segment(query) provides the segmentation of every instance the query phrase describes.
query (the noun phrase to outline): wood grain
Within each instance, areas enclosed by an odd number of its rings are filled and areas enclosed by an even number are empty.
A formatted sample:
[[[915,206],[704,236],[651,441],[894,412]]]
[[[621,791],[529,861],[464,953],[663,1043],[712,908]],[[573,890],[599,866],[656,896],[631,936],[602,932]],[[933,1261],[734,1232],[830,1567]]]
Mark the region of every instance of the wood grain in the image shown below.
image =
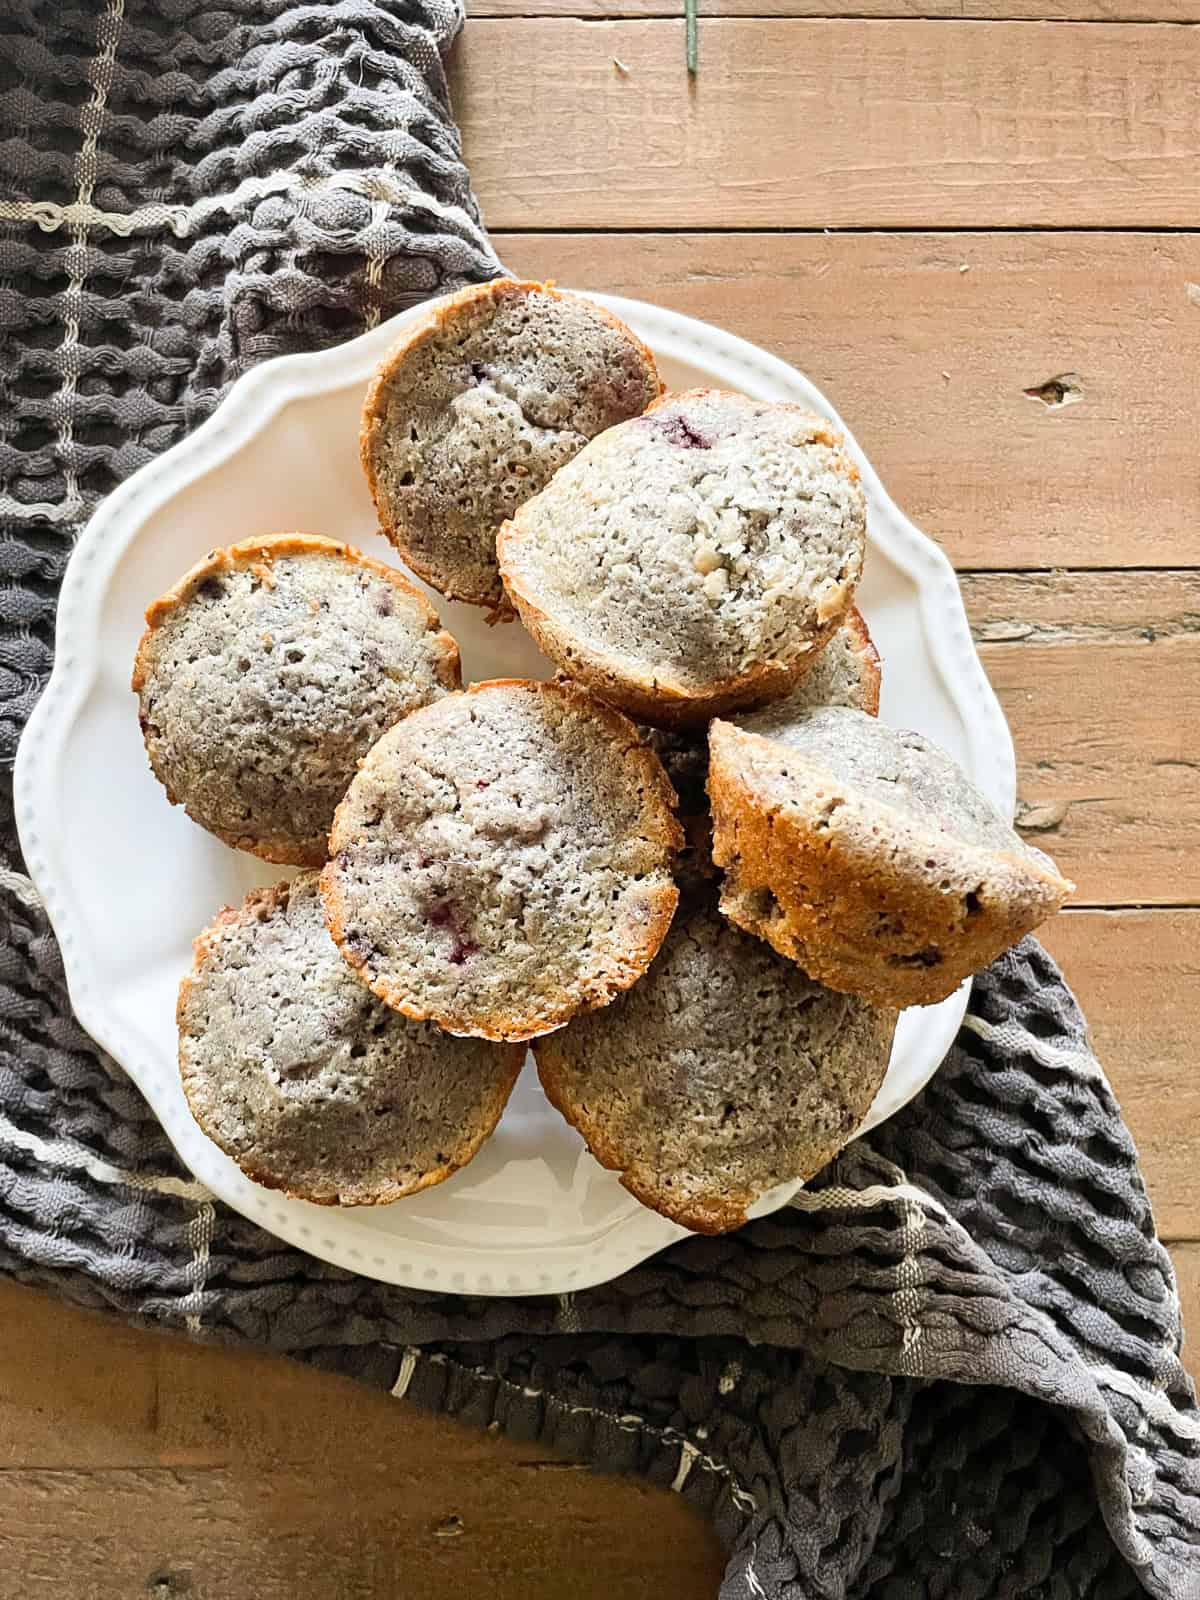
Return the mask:
[[[962,584],[982,659],[1008,715],[1018,753],[1018,816],[1029,839],[1050,851],[1078,883],[1080,903],[1196,904],[1200,899],[1200,735],[1194,713],[1200,670],[1200,573],[1060,573],[966,576]]]
[[[690,1600],[714,1594],[724,1562],[709,1527],[679,1497],[632,1480],[599,1476],[552,1459],[544,1447],[514,1444],[427,1415],[386,1395],[275,1358],[188,1346],[181,1340],[128,1330],[5,1282],[0,1289],[6,1348],[0,1378],[0,1600],[23,1600],[46,1591],[94,1600],[149,1594],[153,1600],[421,1600],[452,1591],[547,1600],[573,1596],[636,1600],[656,1590]],[[629,1545],[627,1529],[652,1524],[655,1537]],[[446,1537],[446,1522],[457,1516],[462,1532]]]
[[[692,1600],[715,1595],[722,1566],[699,1519],[684,1508],[665,1511],[666,1493],[628,1482],[602,1489],[584,1473],[547,1471],[539,1482],[528,1473],[491,1466],[468,1481],[459,1462],[455,1484],[445,1470],[455,1461],[446,1426],[435,1442],[439,1471],[429,1475],[417,1461],[406,1466],[402,1423],[389,1450],[372,1472],[360,1464],[348,1478],[332,1479],[316,1468],[279,1475],[227,1470],[154,1470],[11,1472],[0,1476],[0,1560],[0,1600],[25,1600],[44,1589],[96,1600],[147,1594],[155,1600],[342,1600],[420,1600],[451,1592],[536,1599],[640,1600],[655,1588]],[[439,1536],[437,1507],[463,1507],[456,1537]],[[628,1529],[652,1520],[654,1535],[629,1548]],[[309,1402],[301,1388],[289,1398],[297,1405]],[[76,1587],[63,1590],[63,1574],[73,1575]]]
[[[1145,22],[1159,21],[1186,22],[1200,20],[1200,7],[1192,0],[911,0],[906,5],[905,0],[699,0],[698,12],[701,17],[758,17],[949,19]],[[667,0],[468,0],[469,17],[576,17],[594,20],[621,18],[677,18],[681,9]]]
[[[1194,1380],[1200,1383],[1200,1243],[1188,1242],[1173,1246],[1171,1252],[1177,1275],[1185,1335],[1183,1354],[1184,1363]]]
[[[1200,1076],[1195,1069],[1196,997],[1200,992],[1200,911],[1067,911],[1045,927],[1039,936],[1060,964],[1087,1017],[1098,1056],[1113,1087],[1136,1145],[1161,1236],[1168,1240],[1196,1238],[1200,1232],[1200,1164],[1197,1160],[1197,1132],[1200,1127]]]
[[[1200,632],[1200,570],[1160,571],[1083,572],[1058,570],[1047,572],[997,573],[960,573],[960,583],[975,638],[981,648],[1007,643],[1141,647],[1169,640],[1190,639]]]
[[[1194,225],[1200,110],[1193,88],[1200,71],[1200,32],[1191,26],[1000,22],[756,20],[710,19],[705,23],[701,72],[693,79],[684,71],[683,20],[477,19],[466,32],[456,57],[454,84],[468,164],[492,229],[764,227],[1188,227]]]
[[[1076,884],[1079,904],[1195,904],[1200,901],[1200,743],[1194,712],[1200,678],[1200,636],[1134,645],[984,644],[979,653],[1010,721],[1018,756],[1018,820],[1029,840],[1050,852]]]
[[[898,503],[964,569],[1162,567],[1200,566],[1194,511],[1200,492],[1200,459],[1194,447],[1195,417],[1200,411],[1200,307],[1187,286],[1200,283],[1200,236],[1095,234],[737,235],[690,233],[679,235],[497,236],[500,257],[519,273],[644,298],[724,327],[777,353],[810,376],[850,425]],[[1069,371],[1080,374],[1082,400],[1052,410],[1023,392]]]

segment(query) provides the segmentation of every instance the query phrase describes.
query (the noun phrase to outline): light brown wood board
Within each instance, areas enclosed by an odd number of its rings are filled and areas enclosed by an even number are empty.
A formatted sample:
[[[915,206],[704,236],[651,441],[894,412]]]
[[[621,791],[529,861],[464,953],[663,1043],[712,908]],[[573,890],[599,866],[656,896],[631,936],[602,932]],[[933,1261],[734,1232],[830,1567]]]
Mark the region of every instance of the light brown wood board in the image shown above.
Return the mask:
[[[683,20],[473,19],[458,49],[453,80],[466,153],[485,216],[493,229],[901,228],[1189,228],[1196,222],[1196,170],[1200,147],[1200,31],[1188,24],[707,18],[698,75],[683,72]]]
[[[1115,23],[1164,21],[1182,23],[1200,21],[1200,9],[1195,0],[909,0],[843,0],[839,5],[832,0],[697,0],[699,17],[770,18],[792,17],[861,19],[1030,20],[1082,21]],[[623,18],[679,18],[681,8],[664,0],[468,0],[469,17],[576,17],[592,20]]]

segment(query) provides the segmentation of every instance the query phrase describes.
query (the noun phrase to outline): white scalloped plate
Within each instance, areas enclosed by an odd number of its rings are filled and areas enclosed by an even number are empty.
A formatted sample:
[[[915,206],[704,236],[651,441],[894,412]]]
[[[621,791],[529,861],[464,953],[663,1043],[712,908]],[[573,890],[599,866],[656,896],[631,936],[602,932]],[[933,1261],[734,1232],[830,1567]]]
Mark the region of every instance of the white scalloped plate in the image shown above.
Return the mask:
[[[468,1293],[564,1292],[607,1280],[684,1235],[682,1229],[638,1205],[544,1102],[528,1065],[496,1134],[472,1165],[439,1187],[389,1207],[336,1211],[292,1201],[252,1184],[200,1131],[187,1111],[175,1063],[174,1001],[178,982],[191,963],[191,939],[219,907],[281,872],[223,846],[170,806],[147,768],[128,680],[144,606],[212,546],[276,530],[325,532],[394,563],[395,553],[379,538],[357,458],[358,414],[368,376],[403,324],[425,312],[419,308],[336,350],[271,361],[242,377],[212,419],[109,496],[81,537],[62,587],[55,672],[20,744],[15,778],[17,815],[25,858],[60,939],[73,1004],[84,1027],[136,1080],[186,1164],[215,1194],[274,1234],[329,1261],[392,1283]],[[858,599],[884,659],[883,717],[924,732],[954,755],[1006,815],[1013,811],[1014,759],[1008,728],[974,651],[954,574],[943,554],[897,510],[850,435],[869,498],[869,557]],[[837,420],[825,397],[788,365],[722,330],[640,302],[596,295],[652,346],[672,387],[717,384],[761,397],[800,400]],[[864,1127],[874,1126],[909,1100],[934,1073],[954,1037],[966,1003],[966,986],[943,1004],[902,1014],[888,1074]],[[465,678],[549,674],[549,666],[517,626],[488,629],[478,611],[432,598],[462,646]],[[760,1203],[757,1214],[784,1204],[797,1186],[786,1186]]]

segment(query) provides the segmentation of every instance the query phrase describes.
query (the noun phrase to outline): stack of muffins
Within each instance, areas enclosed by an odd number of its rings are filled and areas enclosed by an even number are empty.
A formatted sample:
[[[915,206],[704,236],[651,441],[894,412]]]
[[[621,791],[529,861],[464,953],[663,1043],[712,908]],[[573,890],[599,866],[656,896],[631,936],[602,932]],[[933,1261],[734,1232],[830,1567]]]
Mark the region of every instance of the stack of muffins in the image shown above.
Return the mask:
[[[200,1126],[256,1181],[325,1205],[385,1204],[439,1182],[470,1160],[498,1122],[530,1041],[545,1094],[640,1201],[698,1232],[735,1228],[768,1190],[815,1174],[854,1134],[884,1076],[899,1007],[937,1001],[1059,907],[1071,889],[1044,854],[1025,845],[943,752],[877,722],[881,663],[853,601],[865,554],[865,501],[856,470],[831,424],[795,406],[710,390],[664,395],[650,351],[606,310],[550,286],[501,280],[439,302],[384,361],[365,399],[361,454],[382,528],[409,568],[442,594],[521,622],[560,672],[552,681],[503,679],[462,687],[457,645],[407,576],[330,539],[281,533],[215,551],[150,607],[133,674],[149,761],[171,800],[229,845],[303,870],[220,914],[200,936],[178,1002],[182,1086]]]

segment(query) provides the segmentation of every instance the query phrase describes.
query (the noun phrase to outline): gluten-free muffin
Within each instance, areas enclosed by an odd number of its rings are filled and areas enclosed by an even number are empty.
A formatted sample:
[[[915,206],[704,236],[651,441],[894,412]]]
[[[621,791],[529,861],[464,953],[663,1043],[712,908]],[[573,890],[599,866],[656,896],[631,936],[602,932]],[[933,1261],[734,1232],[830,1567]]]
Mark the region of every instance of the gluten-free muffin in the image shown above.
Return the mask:
[[[896,731],[851,707],[810,710],[763,733],[717,720],[710,729],[709,792],[712,812],[714,860],[725,874],[720,909],[738,926],[761,937],[825,985],[895,1007],[936,1002],[1059,909],[1073,888],[1044,853],[1027,845],[950,757],[917,733]]]
[[[406,713],[460,686],[458,648],[424,597],[398,572],[337,541],[285,533],[214,550],[146,611],[147,627],[138,648],[132,681],[150,765],[172,802],[229,845],[277,863],[316,866],[324,862],[329,825],[359,761],[379,736]]]
[[[678,900],[670,865],[681,840],[666,773],[626,719],[572,683],[499,680],[478,684],[412,714],[383,737],[366,758],[336,816],[322,886],[329,926],[347,961],[382,1000],[411,1016],[432,1019],[451,1031],[511,1041],[556,1029],[579,1011],[605,1005],[641,976],[663,939]]]
[[[592,438],[617,422],[642,413],[662,389],[651,353],[620,320],[584,297],[561,292],[549,284],[499,279],[438,301],[386,357],[367,394],[361,433],[361,455],[382,528],[409,566],[444,595],[503,611],[506,605],[496,563],[496,536],[501,524]]]
[[[315,873],[252,892],[239,910],[227,909],[196,940],[194,969],[181,986],[178,1008],[181,1079],[191,1110],[204,1131],[255,1181],[317,1204],[349,1206],[387,1203],[442,1181],[472,1158],[500,1118],[523,1060],[523,1048],[450,1037],[433,1024],[405,1018],[378,1002],[347,968],[326,930]]]
[[[811,670],[795,692],[782,700],[773,702],[757,715],[767,719],[777,716],[784,720],[802,711],[823,706],[850,706],[874,716],[878,714],[882,677],[881,661],[864,619],[857,607],[851,607],[845,621],[818,656]],[[747,725],[746,714],[738,718],[739,725]]]
[[[849,705],[874,715],[878,713],[881,682],[881,663],[865,622],[857,608],[852,608],[846,621],[821,652],[813,668],[799,688],[783,700],[771,703],[764,711],[738,716],[736,725],[767,733],[772,726],[785,724],[803,711],[826,705]],[[658,755],[676,791],[681,818],[696,818],[707,815],[708,738],[707,727],[675,730],[645,726],[642,730],[648,744]]]
[[[634,717],[665,727],[685,726],[784,696],[801,683],[849,612],[865,549],[865,500],[857,471],[833,425],[798,406],[709,389],[667,395],[643,416],[617,425],[589,444],[504,526],[498,541],[501,574],[518,614],[543,651],[564,671]]]
[[[716,1233],[741,1225],[754,1202],[781,1184],[814,1175],[848,1142],[863,1119],[886,1072],[896,1013],[824,988],[762,943],[734,929],[709,904],[684,905],[645,979],[606,1009],[578,1019],[532,1046],[546,1095],[583,1137],[594,1155],[642,1202],[694,1231]]]

